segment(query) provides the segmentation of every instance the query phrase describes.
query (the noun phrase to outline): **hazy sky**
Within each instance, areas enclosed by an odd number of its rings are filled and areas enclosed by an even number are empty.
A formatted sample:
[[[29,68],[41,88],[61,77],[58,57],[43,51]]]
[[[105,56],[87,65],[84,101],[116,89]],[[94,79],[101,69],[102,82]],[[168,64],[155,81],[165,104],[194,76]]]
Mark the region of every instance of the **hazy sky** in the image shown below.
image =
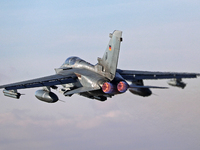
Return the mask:
[[[158,71],[200,72],[200,59],[199,55],[200,45],[200,1],[194,0],[170,0],[166,1],[154,0],[114,0],[106,1],[70,0],[66,1],[60,0],[55,1],[49,0],[32,1],[18,0],[0,0],[0,84],[4,84],[54,74],[54,68],[58,67],[70,56],[79,56],[95,65],[97,57],[102,56],[109,40],[108,34],[116,29],[123,31],[123,39],[118,66],[123,69]],[[200,79],[186,79],[187,86],[184,90],[172,87],[168,90],[153,90],[154,95],[147,98],[139,97],[128,92],[122,95],[117,95],[104,103],[75,95],[69,98],[57,93],[60,99],[66,101],[52,104],[41,102],[35,98],[34,93],[37,89],[21,90],[26,95],[17,100],[5,97],[0,93],[1,104],[0,109],[0,150],[14,149],[29,150],[41,149],[56,150],[67,149],[71,150],[78,149],[86,150],[91,149],[101,150],[106,149],[148,150],[163,149],[186,150],[190,149],[195,150],[200,150]],[[166,80],[144,82],[149,85],[167,86]]]

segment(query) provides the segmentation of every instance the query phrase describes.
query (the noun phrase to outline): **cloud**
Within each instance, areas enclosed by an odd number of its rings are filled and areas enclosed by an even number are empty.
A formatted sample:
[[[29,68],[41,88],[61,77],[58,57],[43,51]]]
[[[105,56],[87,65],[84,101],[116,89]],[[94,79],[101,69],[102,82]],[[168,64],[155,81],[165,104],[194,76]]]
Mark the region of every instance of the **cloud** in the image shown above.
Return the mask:
[[[15,109],[14,111],[0,114],[0,128],[4,130],[0,130],[1,137],[0,138],[0,149],[7,149],[15,147],[22,149],[26,149],[28,146],[32,149],[45,147],[44,148],[54,149],[50,146],[54,147],[61,142],[63,148],[64,141],[69,141],[73,142],[69,145],[74,145],[77,140],[84,136],[83,132],[88,132],[88,130],[90,135],[94,129],[95,130],[109,123],[110,121],[119,122],[121,121],[120,117],[124,114],[119,111],[114,111],[106,112],[103,114],[92,117],[77,115],[79,116],[68,117],[62,118],[64,117],[59,117],[51,116],[53,117],[48,117],[44,114],[40,116],[32,115],[31,114],[30,110]],[[73,137],[77,134],[81,137]],[[74,142],[70,141],[74,138]],[[88,140],[88,137],[85,138]],[[78,147],[81,148],[81,145]],[[60,139],[53,139],[58,138]]]
[[[52,105],[48,105],[39,101],[27,102],[17,102],[21,105],[26,104],[21,108],[12,108],[12,111],[1,111],[0,116],[0,129],[0,147],[2,149],[9,149],[15,147],[22,149],[22,150],[28,148],[33,149],[38,148],[51,149],[67,147],[70,149],[82,149],[95,148],[100,149],[104,148],[119,149],[123,147],[127,149],[152,149],[164,147],[168,148],[175,147],[179,148],[190,147],[197,148],[199,140],[199,132],[198,127],[200,123],[198,120],[199,109],[198,108],[198,99],[191,99],[186,102],[183,98],[182,101],[175,99],[169,99],[166,95],[144,99],[140,98],[128,93],[125,95],[116,96],[115,99],[111,99],[107,102],[89,101],[81,99],[75,99],[72,97],[68,102],[69,104],[56,103]],[[72,106],[77,113],[73,114],[69,108]],[[14,105],[9,107],[19,107],[16,102],[13,101]],[[92,108],[88,112],[83,109],[90,107]],[[188,94],[184,97],[191,97]],[[185,140],[187,144],[182,144]],[[82,107],[86,107],[81,110],[79,109]],[[74,105],[80,105],[80,108]],[[12,103],[8,101],[7,104]],[[89,105],[82,105],[84,103]]]

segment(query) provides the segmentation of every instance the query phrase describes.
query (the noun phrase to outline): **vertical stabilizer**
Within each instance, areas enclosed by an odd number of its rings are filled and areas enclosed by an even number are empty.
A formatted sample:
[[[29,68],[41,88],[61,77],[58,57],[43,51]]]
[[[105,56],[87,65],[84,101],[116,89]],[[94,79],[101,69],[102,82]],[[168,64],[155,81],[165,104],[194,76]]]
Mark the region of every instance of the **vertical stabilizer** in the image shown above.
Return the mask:
[[[107,77],[111,80],[113,80],[114,79],[117,67],[119,54],[120,48],[120,44],[122,40],[122,31],[115,30],[112,34],[110,33],[109,37],[111,38],[104,54],[102,59],[100,58],[98,58],[99,64],[102,65],[103,69],[103,70],[107,75]]]

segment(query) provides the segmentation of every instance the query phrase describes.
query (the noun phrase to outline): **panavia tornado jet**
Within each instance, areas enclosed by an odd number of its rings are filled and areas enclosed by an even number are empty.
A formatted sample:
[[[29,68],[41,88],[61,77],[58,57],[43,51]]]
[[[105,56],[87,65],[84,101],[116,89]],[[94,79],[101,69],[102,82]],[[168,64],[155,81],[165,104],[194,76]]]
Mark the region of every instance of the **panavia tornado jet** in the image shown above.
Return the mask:
[[[71,97],[72,95],[77,94],[91,99],[95,99],[100,101],[104,101],[114,96],[115,95],[124,93],[128,90],[132,93],[141,96],[146,97],[152,95],[150,88],[157,88],[164,89],[168,87],[164,87],[150,86],[144,85],[143,80],[155,79],[171,79],[168,83],[169,85],[183,88],[187,85],[182,81],[182,78],[195,78],[200,75],[196,73],[187,73],[165,72],[154,72],[144,71],[126,70],[118,69],[117,67],[120,48],[120,45],[122,41],[122,31],[115,30],[112,34],[109,35],[110,39],[105,52],[102,58],[97,58],[98,61],[96,65],[93,65],[85,61],[78,57],[71,57],[67,58],[60,68],[55,69],[56,74],[44,77],[31,80],[14,83],[0,86],[0,88],[4,88],[3,92],[5,96],[19,99],[21,95],[17,90],[29,88],[41,87],[41,89],[36,91],[35,95],[39,100],[51,103],[57,102],[59,99],[57,95],[51,91],[53,90],[57,90],[65,96]]]

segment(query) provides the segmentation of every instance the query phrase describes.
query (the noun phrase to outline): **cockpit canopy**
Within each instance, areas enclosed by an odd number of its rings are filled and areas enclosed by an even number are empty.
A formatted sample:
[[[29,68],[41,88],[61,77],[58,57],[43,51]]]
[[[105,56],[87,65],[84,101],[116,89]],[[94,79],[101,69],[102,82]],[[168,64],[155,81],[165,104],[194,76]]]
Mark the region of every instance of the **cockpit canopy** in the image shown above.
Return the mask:
[[[78,57],[76,57],[72,56],[72,57],[67,58],[64,63],[63,65],[67,65],[70,66],[75,64],[76,62],[82,60]]]

